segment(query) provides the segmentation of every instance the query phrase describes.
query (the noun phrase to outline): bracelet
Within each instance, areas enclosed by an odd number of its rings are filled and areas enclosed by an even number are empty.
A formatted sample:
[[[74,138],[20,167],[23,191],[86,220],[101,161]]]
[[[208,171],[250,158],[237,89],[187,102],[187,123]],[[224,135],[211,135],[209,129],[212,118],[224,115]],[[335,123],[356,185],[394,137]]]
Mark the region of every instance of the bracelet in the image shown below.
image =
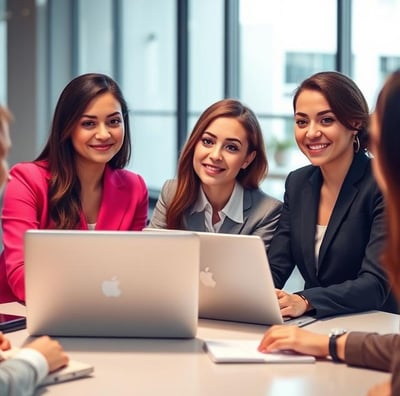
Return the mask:
[[[296,294],[301,297],[304,301],[306,304],[306,310],[308,310],[310,306],[310,304],[307,298],[303,295],[299,293]]]

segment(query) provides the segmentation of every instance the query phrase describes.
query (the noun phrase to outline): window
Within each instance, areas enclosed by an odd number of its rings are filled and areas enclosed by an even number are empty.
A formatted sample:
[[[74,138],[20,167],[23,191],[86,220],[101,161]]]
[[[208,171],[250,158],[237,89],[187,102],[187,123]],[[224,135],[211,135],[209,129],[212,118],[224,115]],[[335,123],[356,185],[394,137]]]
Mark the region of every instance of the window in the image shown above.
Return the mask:
[[[189,100],[188,105],[189,111],[188,130],[188,135],[202,112],[213,103],[223,98],[224,90],[224,0],[191,0],[189,10]]]
[[[78,24],[77,28],[78,38],[78,63],[77,68],[78,74],[93,72],[103,73],[108,75],[113,76],[113,43],[113,12],[111,0],[86,0],[77,2],[78,8]]]
[[[381,56],[379,60],[380,64],[379,70],[380,72],[380,78],[382,82],[383,82],[390,73],[400,68],[400,56]]]
[[[387,74],[395,68],[399,66],[399,52],[400,32],[398,20],[400,13],[400,1],[396,0],[352,0],[352,52],[354,56],[354,72],[352,76],[363,92],[371,108],[374,106],[377,93],[381,87]]]
[[[131,111],[132,144],[133,144],[132,160],[129,167],[143,176],[150,190],[160,190],[164,182],[175,175],[177,152],[176,145],[176,45],[176,0],[122,0],[121,60],[122,88]]]
[[[322,70],[335,70],[335,54],[313,53],[288,52],[286,53],[285,68],[285,83],[298,85],[303,80],[313,74]]]
[[[292,102],[292,94],[297,85],[307,76],[318,70],[334,68],[337,48],[337,2],[333,0],[310,0],[303,2],[296,0],[289,0],[274,3],[274,7],[270,8],[270,2],[263,0],[240,0],[240,98],[255,111],[262,125],[270,168],[269,176],[261,186],[266,192],[279,198],[283,197],[283,182],[289,170],[302,166],[308,162],[295,145],[290,153],[290,161],[283,167],[274,160],[274,142],[293,138],[294,130]]]

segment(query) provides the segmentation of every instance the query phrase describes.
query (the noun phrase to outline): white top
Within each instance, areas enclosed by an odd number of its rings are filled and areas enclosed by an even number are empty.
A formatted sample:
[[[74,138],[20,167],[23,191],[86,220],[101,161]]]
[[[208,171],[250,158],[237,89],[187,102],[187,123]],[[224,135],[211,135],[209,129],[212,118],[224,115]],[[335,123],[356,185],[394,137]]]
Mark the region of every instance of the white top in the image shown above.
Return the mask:
[[[216,224],[212,224],[212,207],[205,194],[202,188],[200,188],[199,196],[191,212],[191,213],[200,212],[205,212],[205,227],[208,232],[219,232],[220,229],[226,217],[228,217],[237,223],[243,223],[243,199],[244,191],[242,187],[237,181],[230,197],[227,203],[221,211],[217,211],[220,219]]]
[[[315,243],[315,258],[316,268],[318,265],[318,261],[320,248],[322,243],[322,241],[326,232],[327,226],[325,225],[318,225],[318,223],[316,228]]]
[[[91,230],[95,230],[96,224],[97,223],[91,223],[89,224],[88,222],[87,226],[88,224],[88,229]]]

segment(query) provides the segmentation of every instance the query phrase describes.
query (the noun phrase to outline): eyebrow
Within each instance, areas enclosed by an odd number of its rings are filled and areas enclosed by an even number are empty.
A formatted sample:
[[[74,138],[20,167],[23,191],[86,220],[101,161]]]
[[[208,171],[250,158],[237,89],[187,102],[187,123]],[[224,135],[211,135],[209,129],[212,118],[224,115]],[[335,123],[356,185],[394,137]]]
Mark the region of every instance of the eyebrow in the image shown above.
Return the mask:
[[[82,114],[81,118],[85,117],[88,118],[92,119],[96,119],[99,117],[92,115],[86,114]],[[116,115],[120,115],[122,114],[118,111],[115,112],[106,116],[107,118],[112,117]]]
[[[236,142],[240,144],[241,145],[242,145],[242,141],[241,143],[240,139],[236,138],[226,138],[225,141]],[[218,139],[218,137],[214,134],[210,132],[206,131],[204,131],[202,135],[207,134],[216,139]]]
[[[332,113],[334,112],[330,109],[326,110],[325,110],[317,113],[317,116],[321,116],[326,114],[328,113]],[[299,112],[296,112],[295,115],[306,117],[309,116],[305,113]]]

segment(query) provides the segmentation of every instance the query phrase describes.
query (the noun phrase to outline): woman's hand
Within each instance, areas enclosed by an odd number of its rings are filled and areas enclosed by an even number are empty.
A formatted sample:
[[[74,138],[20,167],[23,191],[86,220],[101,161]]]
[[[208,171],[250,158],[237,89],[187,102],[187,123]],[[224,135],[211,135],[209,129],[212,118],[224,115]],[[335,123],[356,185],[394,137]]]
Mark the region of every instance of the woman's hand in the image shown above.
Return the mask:
[[[34,349],[41,353],[47,361],[49,368],[49,372],[54,371],[68,364],[69,359],[67,355],[58,341],[52,339],[47,336],[43,336],[38,338],[26,346],[26,347]]]
[[[0,332],[0,350],[7,350],[11,348],[11,346],[10,341],[6,338],[2,332]]]
[[[368,396],[390,396],[392,395],[391,388],[391,383],[390,381],[386,381],[386,382],[381,383],[374,386],[370,389],[367,395]]]
[[[304,314],[310,308],[308,303],[303,298],[296,294],[289,294],[281,290],[276,289],[276,293],[278,300],[282,316],[298,317]]]
[[[317,357],[325,357],[329,355],[329,347],[328,349],[329,339],[328,335],[324,335],[304,330],[296,326],[284,325],[279,325],[277,326],[273,326],[265,333],[259,346],[258,350],[265,353],[283,350],[291,350],[299,353],[316,356]]]

